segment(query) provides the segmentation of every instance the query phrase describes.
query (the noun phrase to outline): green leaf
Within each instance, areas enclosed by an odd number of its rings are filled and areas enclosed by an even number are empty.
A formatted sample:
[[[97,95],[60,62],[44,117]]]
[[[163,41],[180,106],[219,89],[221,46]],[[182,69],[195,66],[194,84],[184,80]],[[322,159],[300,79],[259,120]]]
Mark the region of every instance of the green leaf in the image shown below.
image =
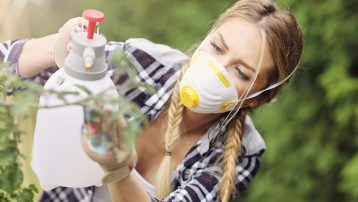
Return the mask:
[[[0,201],[3,202],[12,202],[12,200],[10,198],[8,193],[0,187]]]
[[[24,188],[16,194],[18,195],[15,197],[16,201],[21,202],[32,202],[33,200],[34,194],[32,190],[27,188]]]
[[[11,150],[0,150],[0,167],[5,167],[11,163],[17,162],[16,161],[16,159],[13,152],[8,152]]]
[[[26,112],[32,104],[34,104],[36,100],[36,96],[31,93],[23,92],[19,92],[15,94],[13,99],[14,103],[14,105],[12,108],[12,112],[17,115],[20,114],[22,114]]]
[[[10,193],[19,188],[20,188],[21,185],[23,181],[23,174],[19,167],[17,163],[13,163],[13,164],[8,165],[4,168],[1,169],[0,180],[0,187],[5,191]]]
[[[30,188],[28,189],[35,193],[39,193],[39,191],[37,187],[33,184],[30,184],[28,188]]]
[[[353,158],[348,161],[342,170],[341,174],[344,180],[344,181],[341,182],[340,186],[342,190],[350,194],[352,198],[358,200],[358,189],[357,185],[358,173],[358,154],[356,154]]]
[[[92,91],[85,86],[83,85],[76,85],[78,84],[74,85],[76,87],[80,90],[84,92],[85,93],[87,94],[85,95],[92,95],[93,94]]]

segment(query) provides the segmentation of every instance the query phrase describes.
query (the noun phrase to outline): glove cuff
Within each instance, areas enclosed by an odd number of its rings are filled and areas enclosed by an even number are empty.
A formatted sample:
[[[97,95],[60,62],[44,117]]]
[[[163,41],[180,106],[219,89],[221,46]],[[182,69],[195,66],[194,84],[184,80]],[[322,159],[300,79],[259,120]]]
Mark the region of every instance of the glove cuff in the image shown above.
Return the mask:
[[[117,181],[121,181],[128,176],[129,176],[130,172],[131,172],[132,168],[131,169],[129,164],[128,166],[122,167],[114,171],[108,172],[102,179],[102,183],[105,184],[111,183]]]
[[[103,168],[106,172],[105,176],[102,179],[102,183],[105,184],[111,183],[116,181],[120,181],[129,176],[130,172],[134,169],[136,161],[136,154],[135,150],[133,150],[130,157],[127,162],[122,163],[121,166],[116,169],[109,171],[107,169]]]

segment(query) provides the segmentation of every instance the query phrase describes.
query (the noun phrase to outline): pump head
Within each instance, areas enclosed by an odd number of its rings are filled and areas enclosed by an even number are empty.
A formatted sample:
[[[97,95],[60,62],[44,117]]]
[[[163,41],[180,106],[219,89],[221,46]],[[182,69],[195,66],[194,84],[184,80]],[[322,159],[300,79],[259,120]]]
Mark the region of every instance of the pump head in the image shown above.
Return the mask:
[[[94,10],[85,10],[83,13],[83,17],[89,21],[89,25],[87,30],[79,32],[75,32],[71,35],[72,43],[72,48],[67,56],[64,61],[64,69],[67,74],[77,79],[91,81],[102,79],[106,74],[108,68],[105,57],[105,46],[107,42],[105,37],[95,32],[96,27],[97,23],[104,21],[104,15],[102,12]]]
[[[104,18],[104,14],[101,12],[96,10],[88,9],[84,11],[82,15],[85,19],[89,21],[88,27],[87,30],[87,39],[93,39],[93,36],[96,28],[96,24],[100,22],[103,22]]]

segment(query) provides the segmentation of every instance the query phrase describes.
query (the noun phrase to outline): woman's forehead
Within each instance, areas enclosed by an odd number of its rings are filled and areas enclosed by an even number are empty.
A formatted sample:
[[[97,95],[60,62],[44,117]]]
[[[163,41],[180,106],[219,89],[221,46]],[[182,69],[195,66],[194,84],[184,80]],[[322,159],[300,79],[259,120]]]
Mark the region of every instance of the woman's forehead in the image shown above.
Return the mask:
[[[227,46],[229,50],[228,54],[232,56],[233,60],[236,61],[242,60],[250,66],[256,69],[259,59],[260,59],[261,45],[263,41],[258,25],[242,18],[234,18],[225,22],[220,26],[212,32],[211,37],[224,42]],[[265,68],[273,67],[273,62],[268,45],[266,42],[265,52],[264,54],[262,70]]]

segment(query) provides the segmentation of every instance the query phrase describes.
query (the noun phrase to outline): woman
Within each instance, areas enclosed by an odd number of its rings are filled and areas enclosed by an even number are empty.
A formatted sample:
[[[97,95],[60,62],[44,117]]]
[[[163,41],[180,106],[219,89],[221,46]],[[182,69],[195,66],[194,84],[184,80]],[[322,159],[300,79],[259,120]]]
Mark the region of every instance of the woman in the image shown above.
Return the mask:
[[[280,9],[271,1],[243,0],[238,2],[221,15],[210,32],[197,49],[189,64],[186,56],[166,46],[153,44],[144,40],[130,40],[126,43],[110,43],[106,48],[109,56],[115,48],[122,48],[139,71],[138,77],[158,89],[154,95],[139,89],[130,89],[123,94],[139,105],[144,113],[150,120],[150,124],[143,127],[136,140],[135,149],[123,151],[121,161],[116,161],[114,155],[99,154],[90,149],[92,145],[87,141],[92,131],[86,124],[83,137],[83,148],[89,156],[100,164],[106,173],[105,181],[113,201],[228,201],[238,195],[248,184],[256,174],[259,166],[259,158],[266,147],[246,114],[274,98],[296,69],[299,63],[303,47],[302,33],[294,17],[287,12]],[[0,56],[11,63],[13,70],[24,76],[34,76],[44,82],[56,68],[52,53],[57,34],[42,38],[26,41],[8,42],[6,50]],[[43,201],[50,201],[63,198],[70,201],[92,201],[94,188],[81,189],[58,188],[44,194]],[[70,33],[79,22],[71,19],[60,31],[60,35],[69,37]],[[94,194],[96,199],[101,190],[97,188]],[[222,100],[216,101],[218,95],[222,96]],[[122,81],[114,81],[118,86]],[[121,136],[121,132],[112,135]]]

